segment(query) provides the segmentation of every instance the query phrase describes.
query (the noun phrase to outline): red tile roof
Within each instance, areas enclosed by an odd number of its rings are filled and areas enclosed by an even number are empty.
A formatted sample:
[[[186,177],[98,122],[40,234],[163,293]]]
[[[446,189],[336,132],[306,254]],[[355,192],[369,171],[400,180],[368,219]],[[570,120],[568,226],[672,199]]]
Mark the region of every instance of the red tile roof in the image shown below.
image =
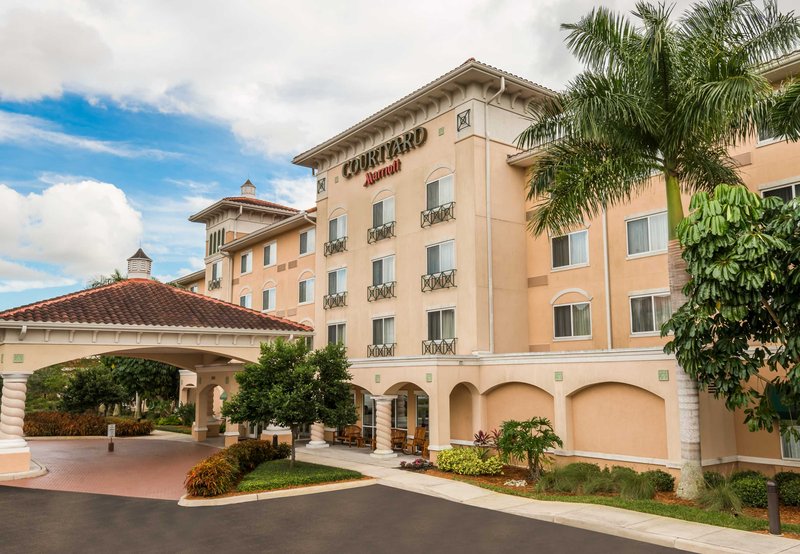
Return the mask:
[[[77,292],[0,312],[0,321],[91,324],[100,324],[217,329],[236,329],[295,332],[312,331],[311,327],[157,282],[144,279],[129,279],[107,285]]]
[[[272,202],[251,197],[244,197],[241,196],[237,197],[226,197],[221,200],[223,201],[227,201],[253,205],[266,207],[284,210],[294,212],[298,212],[301,210]]]

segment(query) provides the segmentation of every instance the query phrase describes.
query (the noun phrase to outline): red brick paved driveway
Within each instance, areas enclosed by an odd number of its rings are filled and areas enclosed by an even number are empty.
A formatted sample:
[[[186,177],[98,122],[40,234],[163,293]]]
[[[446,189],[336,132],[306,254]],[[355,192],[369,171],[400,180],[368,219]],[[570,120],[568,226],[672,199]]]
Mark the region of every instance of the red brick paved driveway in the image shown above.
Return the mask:
[[[178,500],[184,492],[182,484],[186,473],[196,462],[218,451],[209,445],[150,438],[115,439],[115,452],[107,453],[107,441],[99,439],[49,440],[28,441],[33,458],[49,470],[48,474],[35,478],[1,482],[0,485],[38,489],[93,493],[142,498]]]

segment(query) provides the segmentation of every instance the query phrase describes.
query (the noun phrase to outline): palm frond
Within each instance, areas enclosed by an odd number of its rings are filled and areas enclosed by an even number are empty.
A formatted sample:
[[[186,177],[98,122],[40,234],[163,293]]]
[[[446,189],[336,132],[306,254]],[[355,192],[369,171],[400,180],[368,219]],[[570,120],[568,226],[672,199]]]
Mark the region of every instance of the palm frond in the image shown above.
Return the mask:
[[[564,98],[560,95],[537,102],[532,102],[526,107],[531,123],[517,138],[517,147],[523,150],[527,150],[553,142],[564,136],[571,134],[572,128],[571,121],[564,109]]]
[[[529,174],[528,199],[536,202],[528,228],[536,235],[546,232],[561,234],[586,218],[596,216],[603,208],[629,200],[649,182],[654,172],[660,169],[656,160],[593,141],[566,139],[553,145],[536,161]]]
[[[574,55],[591,69],[601,71],[608,67],[625,62],[631,55],[631,45],[637,42],[637,36],[636,29],[625,16],[614,12],[604,7],[597,7],[575,24],[562,24],[561,29],[570,31],[566,39],[567,46]]]
[[[769,115],[770,121],[769,127],[776,135],[784,136],[790,140],[795,141],[800,140],[800,80],[795,79],[784,86],[775,96],[771,112]]]
[[[729,155],[725,146],[718,144],[691,144],[686,146],[680,157],[680,164],[677,170],[679,181],[684,192],[692,193],[704,190],[710,191],[720,184],[738,185],[743,184],[734,161]]]

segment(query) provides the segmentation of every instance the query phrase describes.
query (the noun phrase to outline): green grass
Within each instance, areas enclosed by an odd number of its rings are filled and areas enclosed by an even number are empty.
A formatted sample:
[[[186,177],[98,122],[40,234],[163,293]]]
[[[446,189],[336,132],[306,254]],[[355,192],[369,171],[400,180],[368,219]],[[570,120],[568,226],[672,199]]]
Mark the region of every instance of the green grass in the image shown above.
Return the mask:
[[[189,434],[190,435],[192,431],[190,426],[168,425],[156,425],[154,428],[158,430],[173,432],[185,434]]]
[[[280,459],[263,463],[250,473],[244,476],[238,487],[238,491],[245,492],[263,491],[337,481],[358,479],[362,477],[360,473],[350,470],[303,462],[295,461],[293,469],[289,468],[290,460]]]
[[[654,500],[629,500],[614,496],[564,495],[514,490],[464,478],[456,479],[497,492],[540,500],[582,503],[604,505],[683,520],[749,531],[768,530],[768,521],[743,515],[737,517],[732,514],[705,510],[700,508],[682,505],[665,504]],[[800,524],[782,524],[782,530],[794,533],[800,533]]]

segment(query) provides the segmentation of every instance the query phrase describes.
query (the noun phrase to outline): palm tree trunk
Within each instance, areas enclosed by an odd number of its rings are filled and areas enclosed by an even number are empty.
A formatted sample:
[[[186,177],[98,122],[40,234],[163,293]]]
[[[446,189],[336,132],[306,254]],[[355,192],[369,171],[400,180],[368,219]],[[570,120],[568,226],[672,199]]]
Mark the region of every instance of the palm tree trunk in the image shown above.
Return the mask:
[[[676,377],[679,412],[679,427],[681,447],[681,474],[677,490],[678,496],[689,499],[696,498],[703,482],[700,441],[699,396],[698,385],[683,369],[676,361]],[[689,279],[685,260],[682,257],[682,249],[676,234],[676,226],[683,218],[683,211],[678,180],[676,176],[667,173],[665,177],[667,197],[669,232],[668,263],[671,308],[673,313],[688,300],[682,291]]]

